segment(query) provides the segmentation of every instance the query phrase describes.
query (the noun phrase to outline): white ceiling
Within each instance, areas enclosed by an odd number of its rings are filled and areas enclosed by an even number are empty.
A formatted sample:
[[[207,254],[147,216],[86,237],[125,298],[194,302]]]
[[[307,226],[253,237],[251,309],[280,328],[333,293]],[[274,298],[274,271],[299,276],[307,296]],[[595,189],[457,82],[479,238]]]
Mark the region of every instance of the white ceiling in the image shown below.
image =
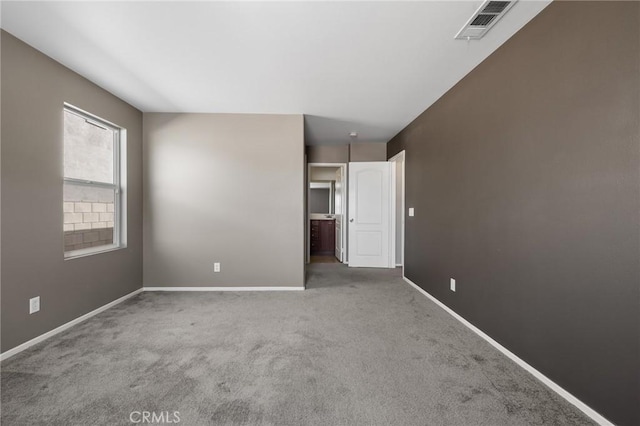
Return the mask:
[[[305,114],[305,133],[308,144],[350,143],[349,131],[357,131],[359,142],[386,142],[428,107],[546,6],[550,1],[526,1],[520,0],[482,40],[467,42],[452,38],[479,6],[482,1],[369,2],[2,2],[1,18],[2,28],[145,112],[287,113]]]

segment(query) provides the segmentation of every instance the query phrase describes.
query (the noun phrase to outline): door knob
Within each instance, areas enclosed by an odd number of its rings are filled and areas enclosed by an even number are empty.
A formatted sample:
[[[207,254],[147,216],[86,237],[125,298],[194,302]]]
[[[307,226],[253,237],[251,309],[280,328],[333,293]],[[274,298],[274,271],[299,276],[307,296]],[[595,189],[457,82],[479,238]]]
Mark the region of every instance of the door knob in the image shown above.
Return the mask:
[[[351,217],[350,222],[353,222],[355,220],[352,218]]]

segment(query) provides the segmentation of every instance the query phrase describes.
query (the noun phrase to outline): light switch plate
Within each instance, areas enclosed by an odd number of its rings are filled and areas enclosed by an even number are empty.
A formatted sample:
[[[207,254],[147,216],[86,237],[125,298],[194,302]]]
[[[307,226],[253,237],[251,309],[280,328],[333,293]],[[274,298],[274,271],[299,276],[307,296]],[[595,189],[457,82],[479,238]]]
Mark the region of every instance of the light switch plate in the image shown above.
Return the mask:
[[[456,280],[452,278],[450,280],[450,290],[454,292],[456,291]]]
[[[414,208],[409,208],[408,211],[408,215],[411,217],[413,217],[415,214]]]
[[[40,296],[32,298],[29,301],[29,314],[37,313],[40,309]]]

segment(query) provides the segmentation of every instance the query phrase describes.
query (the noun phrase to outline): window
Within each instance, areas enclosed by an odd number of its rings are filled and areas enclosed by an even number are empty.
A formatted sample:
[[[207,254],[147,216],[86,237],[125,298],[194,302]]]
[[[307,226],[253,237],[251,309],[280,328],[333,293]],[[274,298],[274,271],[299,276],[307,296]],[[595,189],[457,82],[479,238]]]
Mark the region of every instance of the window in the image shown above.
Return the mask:
[[[107,251],[125,246],[124,218],[126,217],[122,186],[125,179],[125,168],[121,153],[125,152],[125,130],[66,104],[64,110],[64,174],[63,203],[64,257],[70,258]]]

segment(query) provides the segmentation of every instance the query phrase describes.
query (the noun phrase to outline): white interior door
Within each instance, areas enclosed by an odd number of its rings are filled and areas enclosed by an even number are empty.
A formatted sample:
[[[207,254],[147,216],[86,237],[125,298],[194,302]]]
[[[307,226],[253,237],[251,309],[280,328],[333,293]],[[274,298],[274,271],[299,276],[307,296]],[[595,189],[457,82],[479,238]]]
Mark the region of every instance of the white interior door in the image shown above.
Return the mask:
[[[390,216],[390,162],[362,162],[360,163],[349,163],[349,186],[348,197],[349,237],[348,254],[350,267],[376,267],[387,268],[391,267],[390,250],[390,229],[391,225]]]

